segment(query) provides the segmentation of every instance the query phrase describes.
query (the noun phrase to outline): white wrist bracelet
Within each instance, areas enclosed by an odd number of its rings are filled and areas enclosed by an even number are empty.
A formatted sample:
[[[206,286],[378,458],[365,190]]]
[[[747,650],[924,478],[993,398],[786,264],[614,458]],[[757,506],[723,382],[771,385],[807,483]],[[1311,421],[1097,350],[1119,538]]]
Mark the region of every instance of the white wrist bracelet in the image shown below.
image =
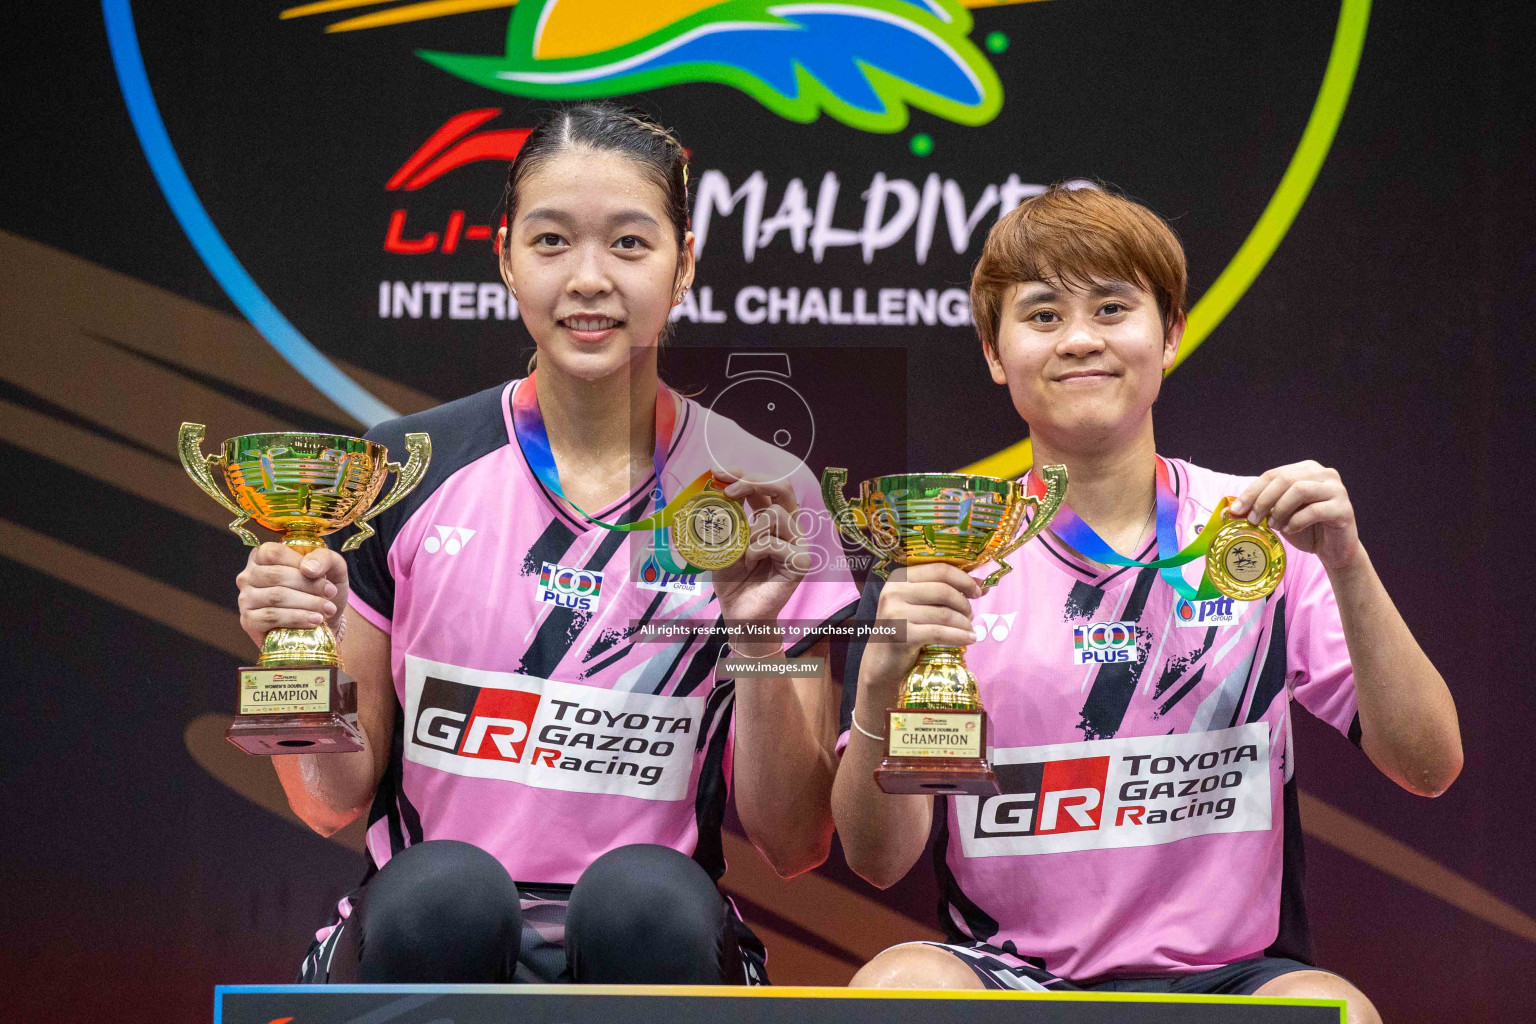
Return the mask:
[[[858,723],[856,714],[851,715],[852,726],[860,733],[873,740],[884,742],[887,740],[887,736],[874,734],[865,729]]]
[[[347,626],[346,615],[346,610],[344,606],[337,616],[335,624],[331,629],[336,643],[340,643],[345,635]]]
[[[782,645],[776,650],[764,655],[755,656],[742,653],[733,646],[730,656],[744,658],[750,660],[765,660],[776,657],[784,653],[784,649]]]

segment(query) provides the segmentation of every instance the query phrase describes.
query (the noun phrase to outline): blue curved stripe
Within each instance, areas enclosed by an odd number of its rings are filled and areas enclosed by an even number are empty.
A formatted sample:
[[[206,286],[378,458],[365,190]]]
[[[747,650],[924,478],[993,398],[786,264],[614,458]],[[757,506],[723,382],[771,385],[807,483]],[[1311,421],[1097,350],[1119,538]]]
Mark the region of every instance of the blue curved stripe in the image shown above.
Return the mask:
[[[272,303],[232,252],[202,205],[171,143],[149,84],[128,0],[101,0],[109,44],[120,86],[141,146],[164,195],[195,250],[235,305],[288,363],[336,405],[369,428],[399,415],[334,365],[302,335]]]

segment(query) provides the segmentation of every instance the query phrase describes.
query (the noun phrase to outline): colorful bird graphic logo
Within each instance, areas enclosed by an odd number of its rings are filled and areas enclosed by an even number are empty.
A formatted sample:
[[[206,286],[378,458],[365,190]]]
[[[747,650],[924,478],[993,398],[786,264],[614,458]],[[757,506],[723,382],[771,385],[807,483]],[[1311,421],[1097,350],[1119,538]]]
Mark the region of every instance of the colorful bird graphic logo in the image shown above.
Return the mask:
[[[1002,90],[996,71],[969,37],[974,19],[960,0],[823,0],[817,3],[770,0],[657,0],[617,3],[612,0],[521,0],[510,17],[504,55],[485,55],[419,50],[416,55],[455,76],[492,90],[536,98],[579,99],[620,95],[682,83],[711,82],[737,88],[785,119],[805,124],[824,113],[858,130],[887,133],[905,128],[911,107],[963,125],[979,125],[994,119],[1002,104]],[[347,31],[450,13],[437,4],[412,4],[329,26],[327,31]],[[284,18],[339,8],[335,1],[285,10]],[[506,3],[474,4],[478,10]]]

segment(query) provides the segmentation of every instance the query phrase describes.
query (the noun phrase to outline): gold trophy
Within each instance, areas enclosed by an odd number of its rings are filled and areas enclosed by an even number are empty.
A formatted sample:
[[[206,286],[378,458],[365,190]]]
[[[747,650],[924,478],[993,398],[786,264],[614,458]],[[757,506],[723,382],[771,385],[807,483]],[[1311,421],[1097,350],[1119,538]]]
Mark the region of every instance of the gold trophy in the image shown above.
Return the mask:
[[[847,473],[841,468],[827,468],[822,475],[823,498],[841,535],[882,559],[874,571],[884,579],[891,566],[946,562],[969,572],[991,560],[1000,566],[980,583],[984,594],[1012,569],[1003,559],[1043,530],[1061,507],[1067,487],[1067,467],[1053,464],[1038,471],[1048,487],[1044,497],[1028,496],[1020,481],[965,474],[910,474],[880,477],[860,483],[858,498],[850,505],[843,493]],[[901,686],[897,707],[888,710],[887,754],[874,776],[885,793],[971,794],[986,796],[1000,792],[988,756],[986,719],[976,680],[964,663],[964,648],[927,644]]]
[[[204,425],[186,422],[180,428],[177,444],[182,463],[194,482],[237,518],[228,527],[250,547],[260,543],[243,525],[250,519],[282,535],[281,542],[302,556],[325,545],[321,538],[354,522],[359,529],[341,548],[352,551],[374,532],[367,522],[395,504],[418,484],[431,458],[429,435],[415,432],[404,436],[409,457],[405,465],[389,461],[385,445],[345,435],[287,432],[243,435],[226,440],[219,455],[203,455]],[[340,752],[362,750],[362,733],[357,725],[356,685],[341,669],[336,637],[326,624],[306,629],[279,628],[266,634],[257,665],[239,668],[240,708],[225,737],[249,754]],[[389,472],[398,474],[394,486],[384,500],[374,503]],[[220,489],[209,469],[219,465],[232,499]]]

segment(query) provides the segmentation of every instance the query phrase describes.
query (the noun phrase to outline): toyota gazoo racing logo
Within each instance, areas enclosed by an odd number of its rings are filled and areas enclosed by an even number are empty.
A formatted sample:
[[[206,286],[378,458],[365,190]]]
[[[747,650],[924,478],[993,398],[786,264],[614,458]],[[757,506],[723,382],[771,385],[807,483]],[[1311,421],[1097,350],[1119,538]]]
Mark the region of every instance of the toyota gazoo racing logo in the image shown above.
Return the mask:
[[[1204,628],[1234,624],[1240,620],[1250,602],[1239,602],[1230,597],[1224,596],[1206,600],[1189,601],[1181,597],[1175,606],[1174,621],[1179,627]]]
[[[577,611],[588,613],[595,611],[600,599],[604,575],[599,571],[560,565],[544,561],[537,582],[537,595],[539,603],[550,603]]]
[[[1112,664],[1137,662],[1141,660],[1141,654],[1136,641],[1136,632],[1134,622],[1112,621],[1073,626],[1073,664],[1082,665],[1091,663]]]
[[[1206,733],[1104,740],[1030,748],[997,749],[992,756],[1001,794],[987,799],[957,798],[962,846],[965,856],[1029,855],[1088,849],[1155,845],[1203,834],[1268,830],[1271,826],[1271,781],[1269,769],[1269,728],[1262,722]]]
[[[509,780],[543,788],[628,795],[661,800],[679,800],[686,794],[705,697],[680,698],[612,691],[513,673],[490,673],[407,657],[407,760],[458,775]]]

